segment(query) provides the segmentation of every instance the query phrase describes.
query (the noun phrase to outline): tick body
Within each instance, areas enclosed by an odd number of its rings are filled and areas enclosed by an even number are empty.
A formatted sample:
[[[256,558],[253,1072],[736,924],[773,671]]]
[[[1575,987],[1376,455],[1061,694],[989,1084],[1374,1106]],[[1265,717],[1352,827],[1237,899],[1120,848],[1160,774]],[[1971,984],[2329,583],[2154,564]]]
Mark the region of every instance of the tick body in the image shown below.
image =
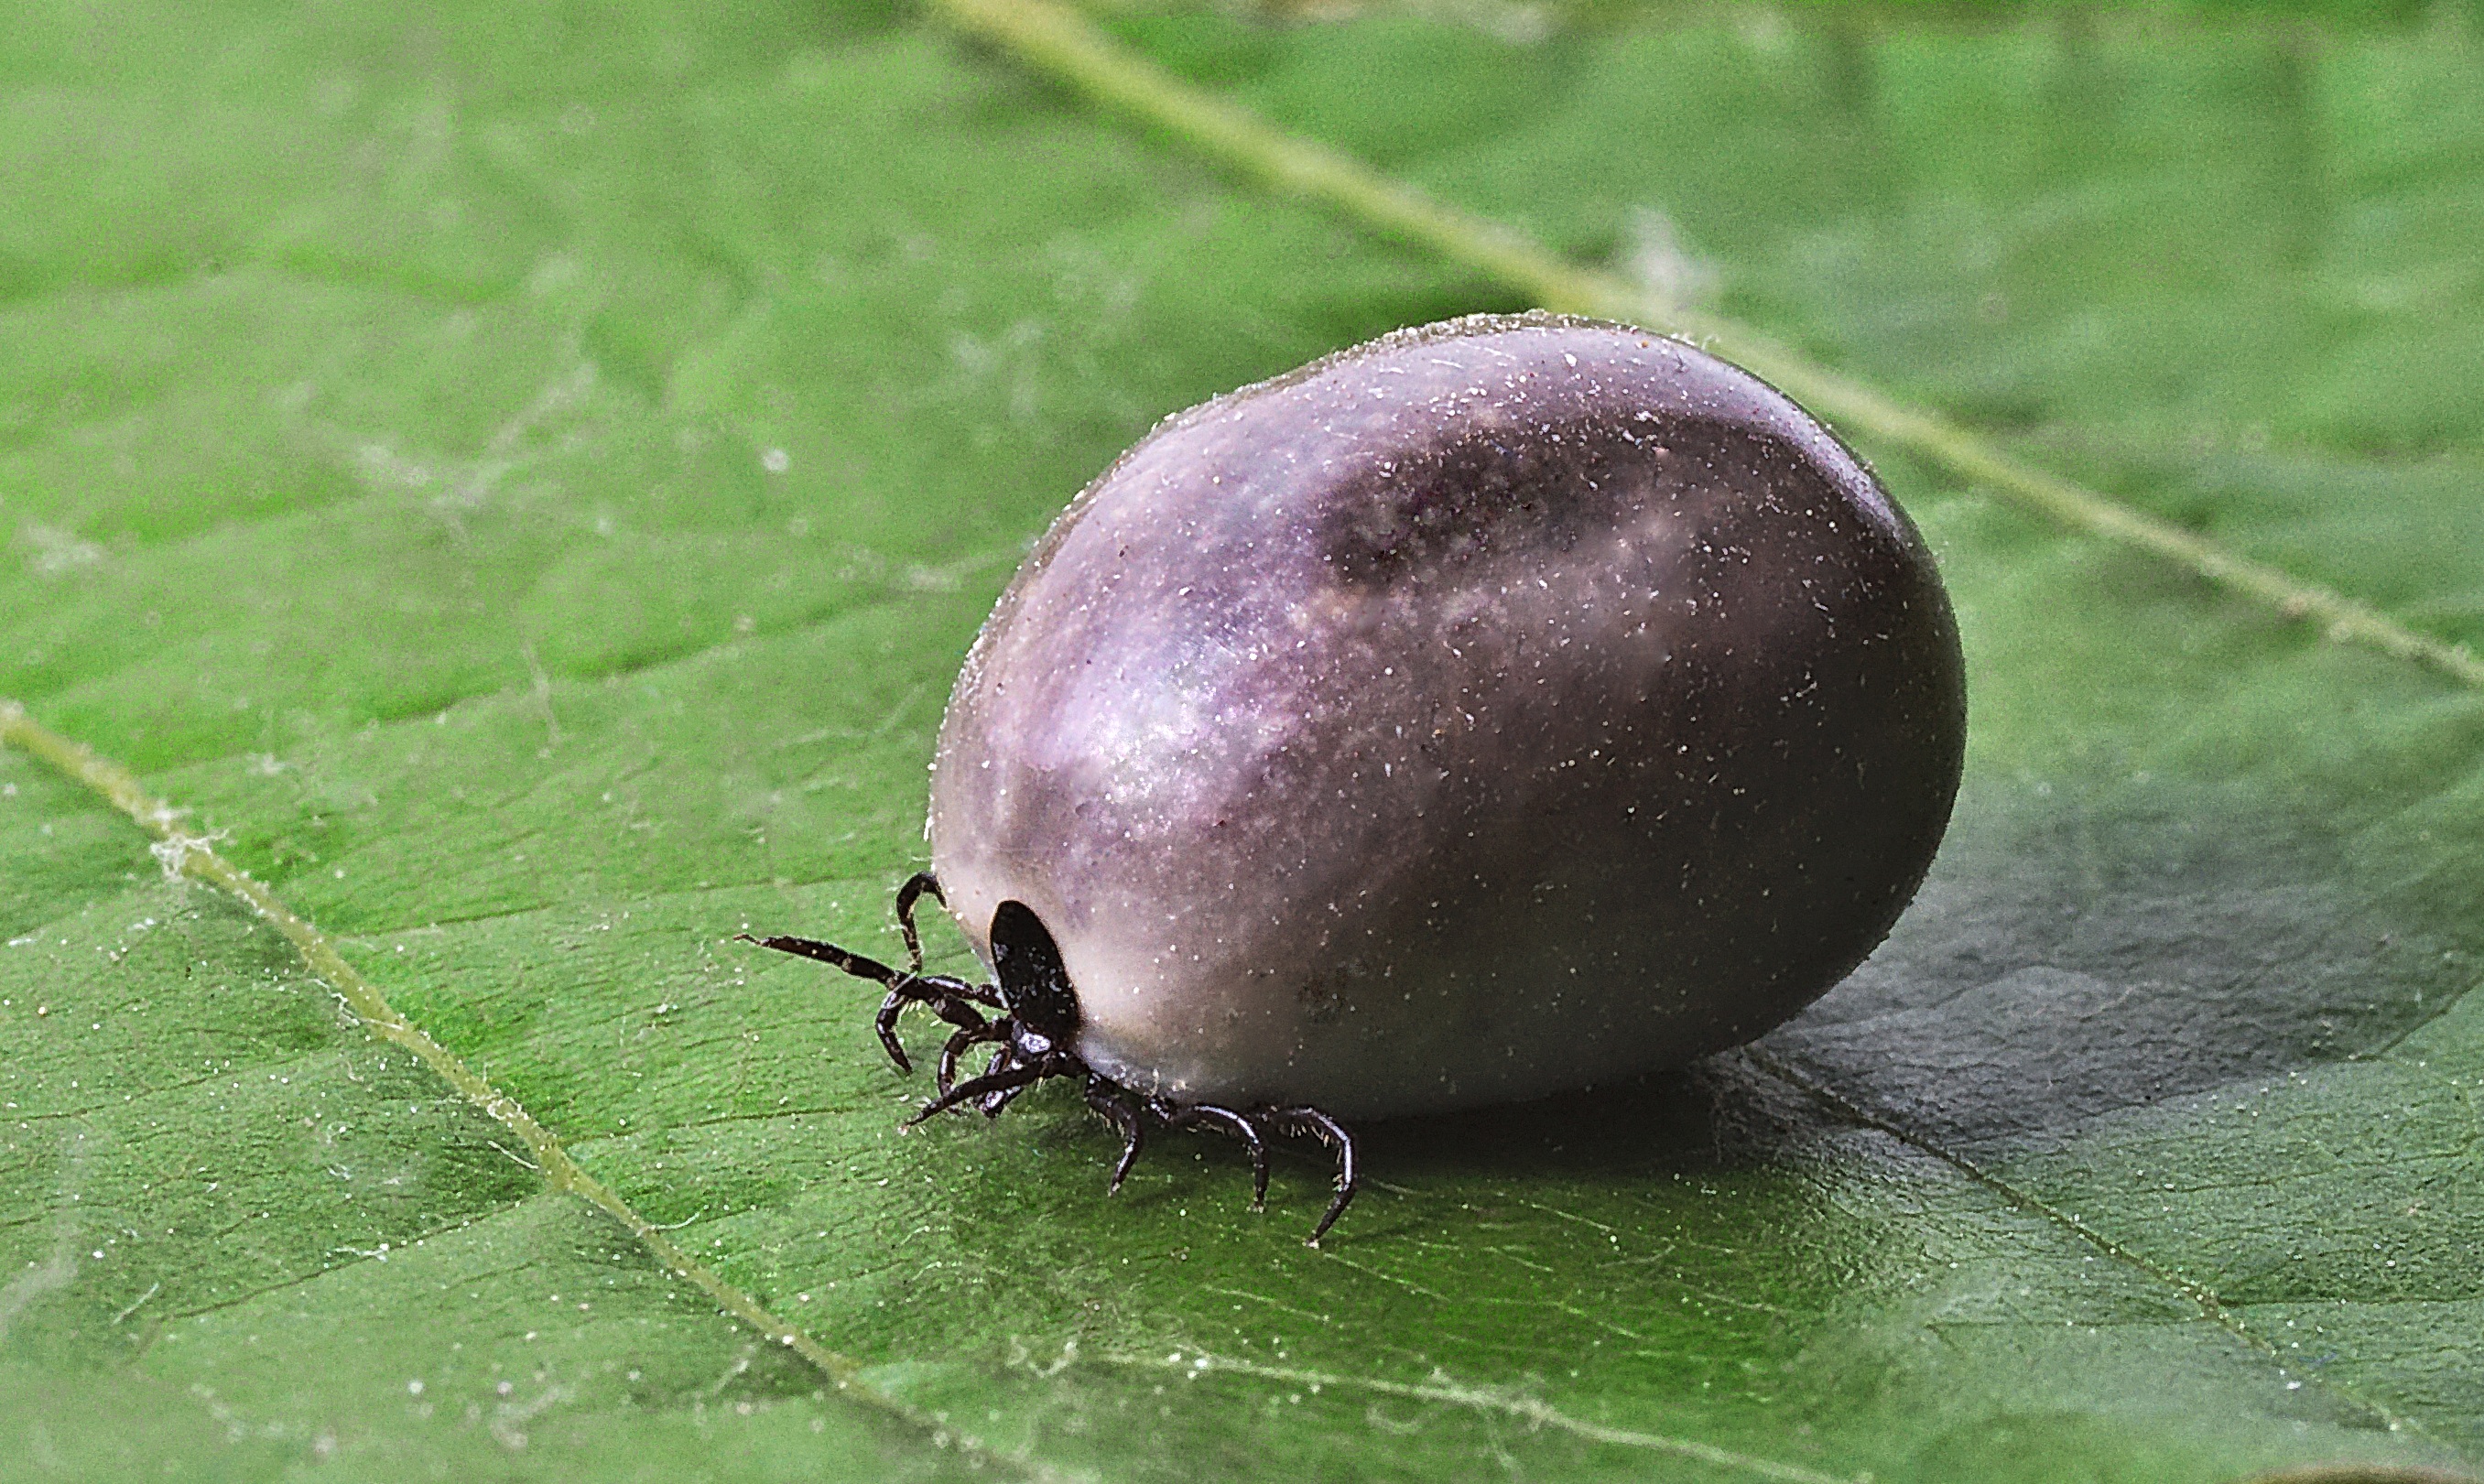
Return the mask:
[[[1465,319],[1388,337],[1171,418],[1090,486],[1056,523],[1004,595],[964,665],[940,733],[930,813],[932,864],[952,915],[1001,982],[983,1004],[1009,1009],[1011,958],[1040,934],[1070,1012],[1048,1017],[1098,1108],[1118,1096],[1139,1125],[1202,1108],[1330,1136],[1305,1120],[1383,1118],[1534,1097],[1679,1064],[1765,1032],[1829,988],[1879,942],[1919,883],[1946,825],[1963,757],[1963,671],[1951,610],[1921,540],[1862,464],[1811,418],[1755,378],[1681,342],[1609,324],[1526,315]]]

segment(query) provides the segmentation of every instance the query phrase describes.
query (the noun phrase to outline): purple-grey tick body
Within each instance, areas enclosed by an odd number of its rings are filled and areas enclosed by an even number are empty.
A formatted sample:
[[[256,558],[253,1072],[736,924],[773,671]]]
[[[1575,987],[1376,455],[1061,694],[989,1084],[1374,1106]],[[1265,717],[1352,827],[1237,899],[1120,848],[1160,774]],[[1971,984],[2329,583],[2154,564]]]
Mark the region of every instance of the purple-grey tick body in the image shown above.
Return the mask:
[[[1352,1197],[1353,1149],[1340,1122],[1524,1099],[1670,1066],[1762,1034],[1828,989],[1880,941],[1922,879],[1948,821],[1964,751],[1963,670],[1953,615],[1927,550],[1867,469],[1818,422],[1759,380],[1683,342],[1610,324],[1531,314],[1472,317],[1390,336],[1170,418],[1087,488],[1055,524],[1002,597],[960,674],[940,735],[931,806],[932,872],[900,894],[910,950],[915,897],[937,894],[997,979],[991,986],[891,968],[823,943],[765,939],[884,983],[883,1042],[904,1004],[925,1002],[954,1026],[934,1108],[998,1109],[1041,1077],[1073,1075],[1126,1139],[1119,1184],[1148,1125],[1211,1126],[1245,1142],[1265,1188],[1264,1134],[1309,1132],[1339,1147],[1342,1178],[1321,1232]],[[1000,1048],[982,1075],[956,1080],[957,1056],[987,1040]]]

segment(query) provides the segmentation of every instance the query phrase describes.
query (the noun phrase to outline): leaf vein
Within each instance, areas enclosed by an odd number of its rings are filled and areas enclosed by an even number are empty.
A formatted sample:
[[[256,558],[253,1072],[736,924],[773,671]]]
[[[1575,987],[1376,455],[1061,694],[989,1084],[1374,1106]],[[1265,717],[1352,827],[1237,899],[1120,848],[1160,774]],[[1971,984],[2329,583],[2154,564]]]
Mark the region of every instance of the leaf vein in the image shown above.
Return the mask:
[[[1228,1359],[1194,1350],[1162,1357],[1117,1353],[1096,1357],[1096,1364],[1171,1371],[1186,1375],[1223,1373],[1316,1388],[1335,1388],[1502,1415],[1595,1443],[1678,1456],[1725,1470],[1794,1484],[1858,1484],[1857,1480],[1680,1437],[1610,1426],[1569,1416],[1540,1398],[1515,1391],[1461,1385],[1436,1370],[1430,1383],[1407,1383]]]
[[[1983,1167],[1972,1159],[1846,1098],[1827,1086],[1806,1076],[1792,1064],[1768,1052],[1746,1046],[1741,1053],[1752,1066],[1852,1122],[1873,1129],[1944,1164],[2018,1209],[2047,1220],[2107,1257],[2174,1290],[2198,1310],[2197,1320],[2218,1326],[2275,1363],[2282,1377],[2318,1385],[2366,1412],[2384,1427],[2428,1435],[2419,1423],[2314,1371],[2299,1376],[2289,1369],[2276,1342],[2244,1322],[2218,1293],[2113,1238],[2071,1212]]]
[[[837,1391],[904,1421],[976,1457],[1051,1479],[1055,1471],[1036,1460],[995,1452],[971,1436],[961,1435],[864,1377],[862,1364],[785,1321],[694,1257],[610,1187],[576,1162],[560,1140],[523,1107],[397,1010],[338,953],[336,941],[214,850],[210,841],[183,830],[180,811],[148,794],[133,774],[93,750],[38,723],[15,701],[0,701],[0,743],[18,747],[101,797],[158,838],[153,849],[168,870],[214,885],[239,898],[292,943],[310,972],[334,989],[373,1036],[410,1051],[487,1116],[513,1132],[535,1157],[548,1189],[575,1196],[620,1223],[662,1266],[759,1336],[788,1348],[824,1374]]]
[[[1929,408],[1913,406],[1816,361],[1752,326],[1678,304],[1614,273],[1581,266],[1510,226],[1444,204],[1331,147],[1280,129],[1244,108],[1175,78],[1056,0],[930,0],[932,9],[951,23],[1110,108],[1169,130],[1199,151],[1276,189],[1324,205],[1361,227],[1423,248],[1517,289],[1548,309],[1642,324],[1717,349],[1826,418],[1932,460],[1951,472],[2069,528],[2170,561],[2340,642],[2354,642],[2429,668],[2467,688],[2484,688],[2484,661],[2466,646],[2421,633],[2343,592],[2234,552],[2193,530],[2013,457],[1989,439]]]

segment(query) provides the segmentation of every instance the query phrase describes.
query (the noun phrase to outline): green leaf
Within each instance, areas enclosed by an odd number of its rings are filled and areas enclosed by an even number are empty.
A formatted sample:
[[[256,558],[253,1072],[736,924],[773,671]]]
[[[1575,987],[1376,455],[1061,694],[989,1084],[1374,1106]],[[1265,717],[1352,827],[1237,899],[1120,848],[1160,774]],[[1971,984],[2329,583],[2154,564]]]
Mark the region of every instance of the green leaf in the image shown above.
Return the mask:
[[[880,1062],[859,986],[728,941],[746,927],[890,945],[889,892],[921,860],[922,769],[956,663],[1026,544],[1068,495],[1162,414],[1394,325],[1521,301],[1487,271],[1255,185],[1179,129],[1129,122],[1003,54],[879,8],[477,8],[439,16],[339,7],[33,12],[0,40],[16,202],[0,227],[0,696],[124,765],[344,960],[314,976],[297,942],[54,762],[0,750],[0,1448],[39,1477],[274,1477],[336,1459],[362,1476],[1351,1478],[2202,1479],[2328,1460],[2472,1469],[2483,1456],[2480,1111],[2478,692],[2122,544],[2047,524],[1903,440],[1866,441],[1940,552],[1966,633],[1974,707],[1968,789],[1935,877],[1886,950],[1800,1021],[1686,1073],[1548,1104],[1369,1130],[1370,1186],[1327,1247],[1304,1249],[1326,1169],[1289,1157],[1259,1217],[1228,1147],[1169,1138],[1108,1204],[1109,1135],[1065,1094],[898,1135],[918,1090]],[[1398,13],[1285,29],[1203,13],[1123,16],[1121,37],[1259,116],[1957,418],[2003,450],[2448,645],[2484,639],[2484,560],[2470,539],[2484,431],[2472,348],[2484,332],[2484,84],[2465,24],[1887,18],[1848,11],[1625,18],[1549,35]],[[537,1146],[363,1002],[360,984],[550,1132]],[[639,1235],[562,1184],[568,1159],[662,1231]]]

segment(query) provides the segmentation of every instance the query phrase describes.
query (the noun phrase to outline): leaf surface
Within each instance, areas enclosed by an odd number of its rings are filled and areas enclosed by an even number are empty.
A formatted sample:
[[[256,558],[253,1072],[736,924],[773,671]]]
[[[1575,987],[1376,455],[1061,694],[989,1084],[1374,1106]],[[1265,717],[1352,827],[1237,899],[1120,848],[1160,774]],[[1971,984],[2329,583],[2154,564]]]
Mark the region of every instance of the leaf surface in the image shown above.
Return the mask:
[[[1975,697],[1968,788],[1935,877],[1890,944],[1848,985],[1759,1045],[1636,1088],[1369,1132],[1370,1187],[1327,1248],[1302,1248],[1326,1169],[1289,1157],[1260,1217],[1228,1147],[1170,1138],[1107,1204],[1108,1135],[1064,1094],[898,1136],[916,1088],[880,1063],[858,987],[726,941],[746,928],[892,950],[888,894],[921,860],[922,769],[958,660],[1026,545],[1068,495],[1162,414],[1398,324],[1516,304],[1492,281],[1244,184],[1209,161],[893,12],[628,8],[40,13],[6,40],[7,134],[31,203],[0,223],[0,694],[141,773],[423,1026],[729,1283],[866,1369],[852,1392],[722,1317],[604,1215],[547,1187],[501,1124],[345,1014],[284,939],[223,894],[165,875],[129,820],[19,752],[0,769],[0,1439],[53,1475],[277,1477],[341,1455],[364,1476],[932,1477],[972,1470],[1106,1478],[2203,1479],[2341,1458],[2471,1468],[2484,1453],[2478,1177],[2478,696],[2120,549],[2064,533],[1899,454],[1882,471],[1934,541],[1960,608]],[[1197,14],[1123,16],[1120,34],[1170,67],[1429,190],[1753,322],[2126,499],[2457,642],[2484,637],[2475,510],[2484,76],[2464,35],[2229,24],[1864,24],[1791,16],[1568,29],[1533,43],[1404,13],[1290,29]]]

